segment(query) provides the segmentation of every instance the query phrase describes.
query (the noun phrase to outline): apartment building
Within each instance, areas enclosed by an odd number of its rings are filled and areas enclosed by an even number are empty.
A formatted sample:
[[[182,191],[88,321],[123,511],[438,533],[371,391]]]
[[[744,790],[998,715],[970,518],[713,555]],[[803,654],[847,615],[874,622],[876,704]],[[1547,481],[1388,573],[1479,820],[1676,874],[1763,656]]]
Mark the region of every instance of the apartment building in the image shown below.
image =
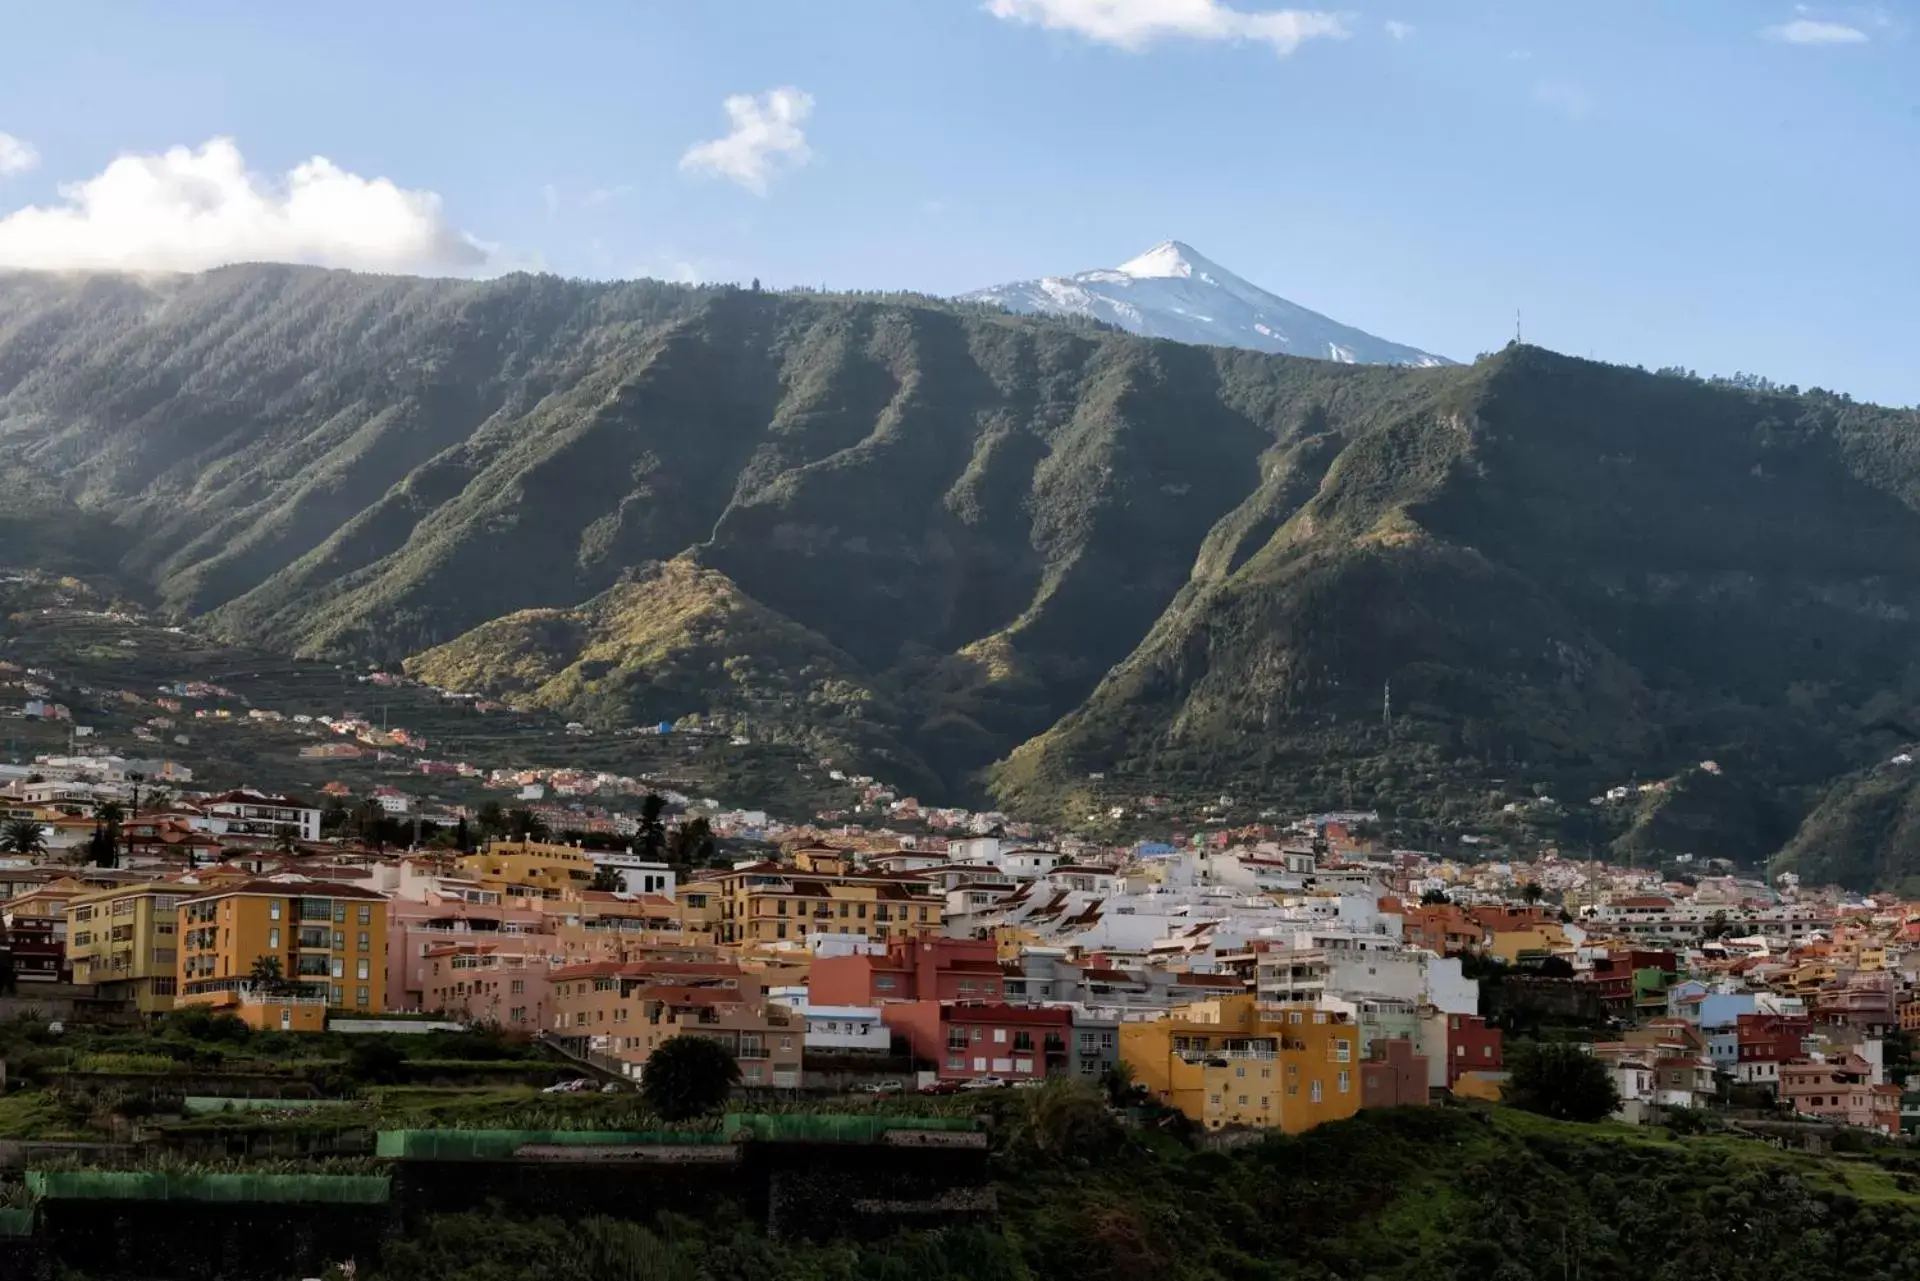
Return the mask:
[[[944,898],[916,875],[853,872],[845,851],[815,848],[796,851],[792,865],[764,861],[709,875],[705,880],[718,888],[720,942],[737,945],[764,945],[801,941],[818,934],[856,935],[884,942],[942,935]]]
[[[178,904],[195,891],[174,882],[150,882],[78,894],[67,903],[67,959],[74,983],[93,986],[100,997],[132,1001],[143,1014],[161,1013],[173,1008],[179,972]]]
[[[506,899],[556,900],[575,896],[591,887],[597,869],[593,858],[582,849],[566,845],[532,841],[506,842],[496,840],[477,853],[462,856],[455,861],[460,873]]]
[[[320,809],[302,800],[241,788],[214,796],[199,804],[210,831],[219,834],[271,839],[289,835],[295,840],[318,841],[320,834]]]
[[[349,885],[299,880],[249,880],[226,885],[182,900],[178,906],[180,939],[176,1005],[201,1004],[232,1011],[254,1027],[318,1031],[328,1007],[364,1014],[386,1010],[387,918],[385,901],[379,893]],[[282,977],[278,983],[255,982],[255,962],[275,957]]]
[[[724,1044],[737,1058],[745,1086],[799,1087],[805,1027],[786,1007],[768,998],[760,978],[729,961],[685,962],[650,960],[631,962],[600,962],[565,967],[553,972],[552,1033],[586,1050],[617,1060],[629,1076],[643,1077],[646,1061],[661,1044],[678,1035],[704,1036]]]
[[[541,935],[504,935],[494,939],[465,938],[429,944],[422,959],[424,988],[419,1007],[474,1023],[531,1032],[548,1026],[552,1016],[552,975],[557,965],[540,946]]]
[[[1073,1011],[1067,1006],[1018,1006],[996,1001],[947,1001],[926,999],[883,1004],[879,1014],[893,1033],[907,1042],[915,1059],[932,1064],[941,1080],[962,1080],[993,1075],[1014,1082],[1070,1073],[1070,1046],[1073,1034]]]
[[[1120,1054],[1135,1076],[1156,1098],[1211,1130],[1230,1125],[1268,1127],[1296,1133],[1355,1114],[1361,1104],[1359,1031],[1338,1012],[1307,1006],[1263,1006],[1250,994],[1197,1002],[1173,1010],[1162,1020],[1120,1025]]]

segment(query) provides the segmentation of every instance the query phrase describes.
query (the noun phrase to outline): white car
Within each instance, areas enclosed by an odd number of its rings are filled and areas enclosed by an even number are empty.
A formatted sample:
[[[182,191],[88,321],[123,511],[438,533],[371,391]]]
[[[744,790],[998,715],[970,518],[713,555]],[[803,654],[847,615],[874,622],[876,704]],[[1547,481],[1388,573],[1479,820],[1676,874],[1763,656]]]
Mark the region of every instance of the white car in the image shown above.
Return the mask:
[[[999,1076],[989,1075],[968,1080],[961,1085],[961,1090],[977,1090],[1003,1088],[1007,1086],[1008,1082]]]

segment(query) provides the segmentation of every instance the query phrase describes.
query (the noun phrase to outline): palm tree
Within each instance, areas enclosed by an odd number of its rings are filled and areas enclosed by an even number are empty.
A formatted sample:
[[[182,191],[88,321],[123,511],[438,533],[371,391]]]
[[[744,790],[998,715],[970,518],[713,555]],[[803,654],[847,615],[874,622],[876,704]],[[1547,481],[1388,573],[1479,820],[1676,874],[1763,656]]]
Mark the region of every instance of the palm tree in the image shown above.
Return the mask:
[[[292,856],[298,854],[298,845],[292,830],[283,826],[276,831],[273,843],[273,848],[276,853],[287,856]]]
[[[28,819],[15,819],[9,821],[0,832],[0,850],[21,857],[34,857],[46,853],[48,848],[43,825],[37,821]]]
[[[1544,889],[1536,882],[1530,881],[1522,887],[1522,897],[1528,905],[1537,904],[1545,895]]]
[[[649,793],[643,800],[637,833],[637,852],[643,857],[651,861],[659,861],[665,848],[667,836],[663,815],[666,803],[663,798],[656,794]]]
[[[250,968],[249,979],[254,986],[270,994],[278,994],[287,986],[283,964],[279,956],[272,954],[262,954],[254,959]]]
[[[505,817],[508,833],[511,839],[518,842],[541,842],[548,838],[550,831],[545,821],[529,809],[517,808],[508,812]]]

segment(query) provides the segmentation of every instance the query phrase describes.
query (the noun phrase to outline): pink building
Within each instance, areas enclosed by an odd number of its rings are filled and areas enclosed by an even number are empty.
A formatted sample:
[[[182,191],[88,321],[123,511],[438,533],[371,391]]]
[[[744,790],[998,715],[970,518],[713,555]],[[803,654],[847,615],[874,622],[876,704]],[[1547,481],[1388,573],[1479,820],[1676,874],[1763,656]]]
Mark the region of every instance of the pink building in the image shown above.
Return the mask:
[[[1899,1130],[1901,1091],[1899,1086],[1872,1084],[1872,1067],[1861,1057],[1850,1054],[1837,1060],[1824,1062],[1791,1062],[1779,1067],[1779,1096],[1795,1113],[1847,1125],[1895,1133]]]
[[[893,941],[884,955],[858,954],[818,958],[813,963],[809,977],[810,1001],[823,1005],[873,1006],[893,1001],[996,1001],[1004,995],[1002,972],[992,940],[929,938]]]
[[[441,975],[434,975],[429,952],[437,946],[488,944],[486,955],[504,962],[505,957],[539,958],[543,963],[559,951],[556,938],[548,931],[552,921],[537,909],[468,901],[434,893],[424,900],[396,897],[388,899],[387,988],[390,1009],[426,1011],[439,1008],[428,1002],[429,979],[451,975],[451,960],[441,960]],[[516,1000],[501,1003],[508,1008],[522,1004]]]
[[[553,1010],[552,974],[556,968],[542,945],[543,935],[503,935],[496,939],[470,938],[429,944],[422,962],[425,971],[423,1008],[467,1021],[532,1032],[546,1027]]]

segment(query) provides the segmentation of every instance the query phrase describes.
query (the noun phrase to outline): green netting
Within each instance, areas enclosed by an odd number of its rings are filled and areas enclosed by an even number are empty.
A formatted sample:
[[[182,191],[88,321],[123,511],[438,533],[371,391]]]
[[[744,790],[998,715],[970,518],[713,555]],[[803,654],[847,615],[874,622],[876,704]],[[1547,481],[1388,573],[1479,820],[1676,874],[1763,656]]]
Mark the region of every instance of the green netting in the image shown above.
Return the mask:
[[[343,1204],[383,1204],[390,1199],[390,1178],[373,1175],[284,1174],[181,1174],[86,1170],[82,1171],[37,1171],[26,1174],[26,1185],[36,1199],[83,1200],[181,1200],[236,1203],[257,1202],[309,1202]]]
[[[430,1130],[390,1130],[377,1133],[376,1155],[390,1159],[462,1160],[495,1160],[511,1158],[520,1148],[531,1145],[558,1146],[672,1146],[721,1144],[731,1141],[718,1132],[643,1131],[635,1132],[606,1131]]]
[[[30,1205],[21,1207],[0,1207],[0,1237],[19,1237],[32,1235],[35,1221],[35,1209]]]
[[[879,1142],[887,1132],[907,1130],[914,1131],[963,1132],[979,1129],[978,1121],[969,1117],[814,1113],[810,1114],[727,1114],[723,1131],[729,1140],[745,1137],[774,1141],[841,1142],[868,1143]]]

